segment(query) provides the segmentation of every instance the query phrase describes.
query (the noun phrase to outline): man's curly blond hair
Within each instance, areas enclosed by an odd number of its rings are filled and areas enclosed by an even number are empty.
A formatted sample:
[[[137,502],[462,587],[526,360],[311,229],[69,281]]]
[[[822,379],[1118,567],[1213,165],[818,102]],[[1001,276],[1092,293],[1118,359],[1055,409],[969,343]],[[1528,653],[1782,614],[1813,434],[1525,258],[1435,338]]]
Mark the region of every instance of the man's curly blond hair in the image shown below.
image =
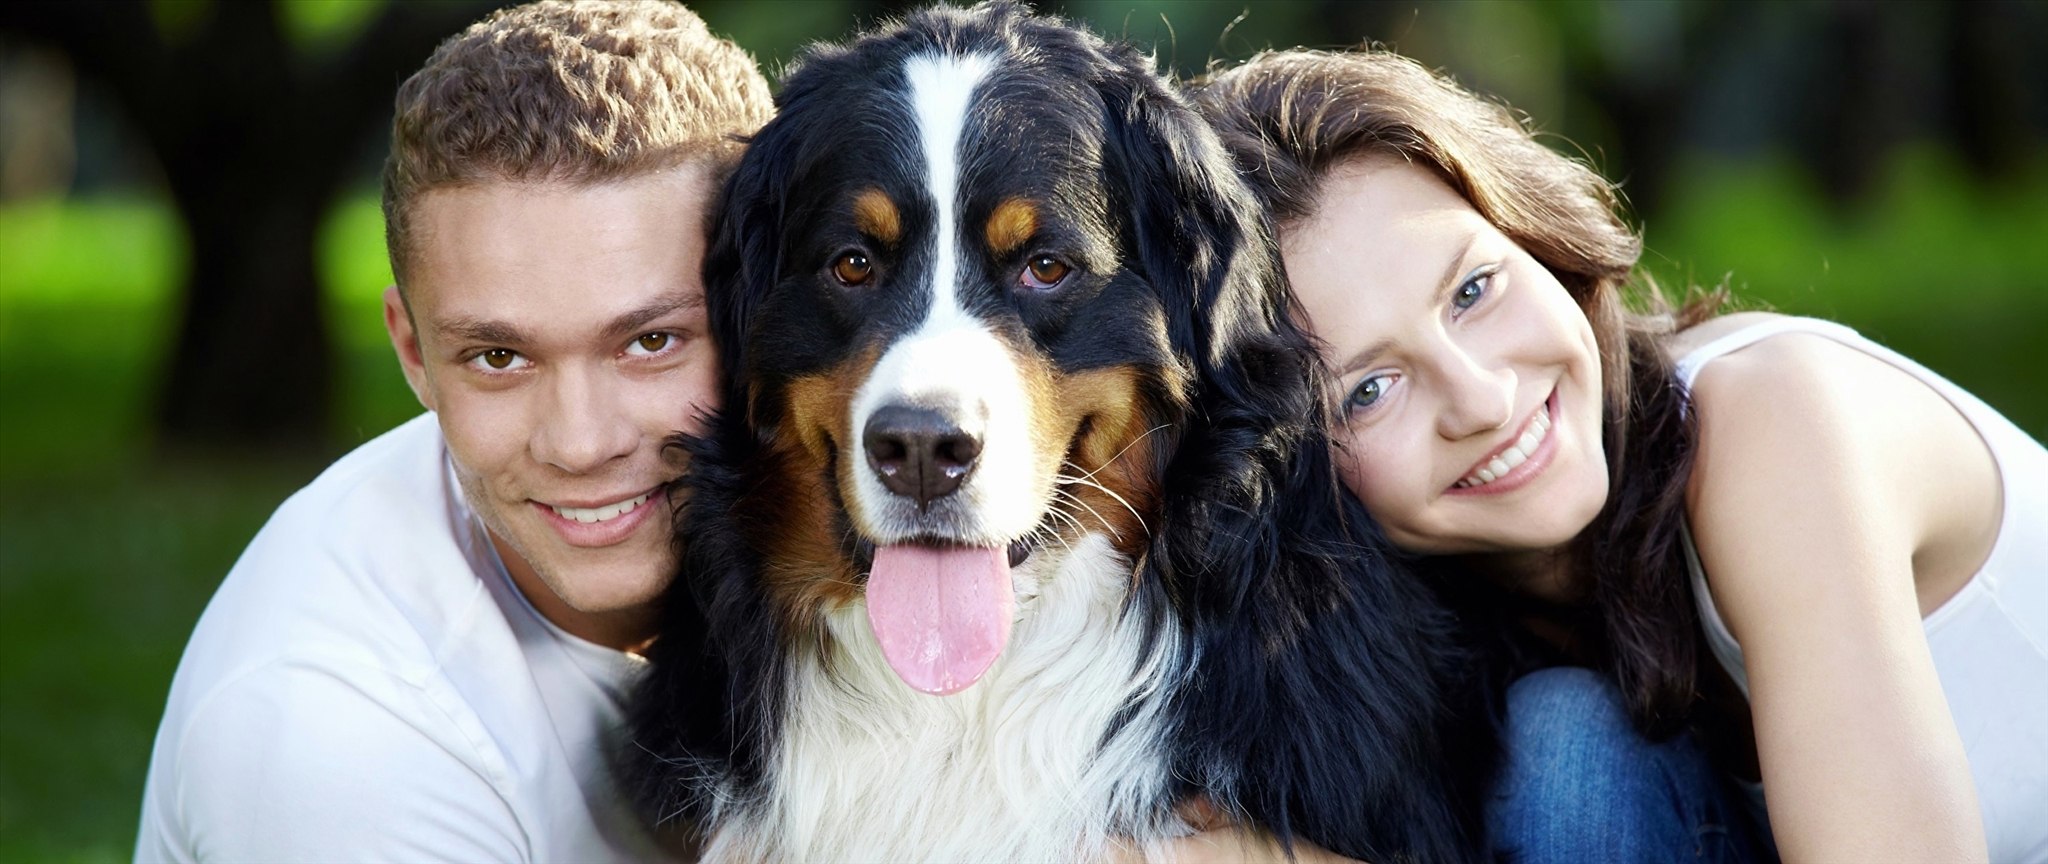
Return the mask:
[[[699,16],[671,1],[565,2],[546,0],[497,11],[443,43],[398,92],[389,157],[383,173],[383,210],[391,264],[403,290],[409,251],[408,217],[421,195],[432,190],[498,180],[594,184],[638,176],[700,159],[709,159],[717,179],[733,163],[742,142],[773,114],[768,85],[749,55],[732,42],[713,36]]]

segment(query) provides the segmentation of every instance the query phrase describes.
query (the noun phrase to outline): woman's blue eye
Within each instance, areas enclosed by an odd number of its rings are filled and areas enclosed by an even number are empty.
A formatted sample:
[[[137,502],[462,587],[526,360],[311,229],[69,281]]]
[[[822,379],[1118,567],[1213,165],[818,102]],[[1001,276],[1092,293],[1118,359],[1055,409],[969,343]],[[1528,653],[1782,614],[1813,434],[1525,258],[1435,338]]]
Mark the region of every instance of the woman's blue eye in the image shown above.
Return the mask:
[[[1461,311],[1473,307],[1485,294],[1493,272],[1489,271],[1476,274],[1470,277],[1455,290],[1452,300],[1454,307]]]
[[[1350,393],[1346,400],[1346,408],[1353,411],[1368,408],[1379,400],[1391,383],[1393,376],[1384,374],[1371,376],[1361,381]]]

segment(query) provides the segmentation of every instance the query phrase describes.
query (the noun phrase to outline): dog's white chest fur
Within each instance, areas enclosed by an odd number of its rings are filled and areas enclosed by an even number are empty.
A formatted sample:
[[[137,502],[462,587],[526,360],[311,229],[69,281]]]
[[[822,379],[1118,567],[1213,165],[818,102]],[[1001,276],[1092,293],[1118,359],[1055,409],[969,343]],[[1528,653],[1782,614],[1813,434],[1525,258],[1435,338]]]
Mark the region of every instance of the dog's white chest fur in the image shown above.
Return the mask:
[[[882,659],[860,604],[830,612],[831,656],[796,659],[787,716],[767,800],[726,823],[706,851],[707,860],[834,861],[1029,861],[1097,858],[1112,839],[1150,839],[1187,830],[1176,820],[1159,821],[1167,774],[1162,695],[1180,664],[1177,640],[1164,633],[1141,656],[1143,623],[1122,613],[1131,572],[1129,564],[1099,535],[1088,535],[1068,550],[1046,550],[1016,573],[1020,613],[1008,648],[983,679],[962,693],[943,697],[916,693],[901,682]],[[1136,705],[1122,724],[1112,723],[1126,705]]]

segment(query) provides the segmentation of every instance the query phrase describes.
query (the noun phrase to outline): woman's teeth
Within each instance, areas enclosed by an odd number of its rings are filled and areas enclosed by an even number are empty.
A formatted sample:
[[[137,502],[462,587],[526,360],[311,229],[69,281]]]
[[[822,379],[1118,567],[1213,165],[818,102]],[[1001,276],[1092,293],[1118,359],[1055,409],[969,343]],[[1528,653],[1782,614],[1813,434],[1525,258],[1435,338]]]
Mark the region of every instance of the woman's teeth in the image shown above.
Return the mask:
[[[1497,479],[1525,461],[1538,447],[1546,437],[1551,427],[1547,409],[1538,411],[1515,443],[1489,461],[1486,465],[1454,484],[1454,488],[1471,488],[1484,485]]]
[[[565,519],[587,524],[606,521],[637,508],[651,496],[651,492],[642,494],[634,498],[596,508],[570,508],[555,506],[551,508]]]

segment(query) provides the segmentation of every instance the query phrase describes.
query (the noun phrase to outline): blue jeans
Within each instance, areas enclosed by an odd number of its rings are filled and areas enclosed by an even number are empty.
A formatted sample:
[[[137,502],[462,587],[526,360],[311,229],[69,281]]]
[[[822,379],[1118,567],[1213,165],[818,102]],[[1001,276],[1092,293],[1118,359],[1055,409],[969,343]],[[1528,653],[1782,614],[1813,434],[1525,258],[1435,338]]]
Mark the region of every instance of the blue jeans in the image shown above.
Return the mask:
[[[1560,667],[1532,672],[1513,683],[1508,691],[1503,770],[1487,813],[1497,859],[1511,862],[1593,864],[1651,862],[1764,862],[1776,860],[1729,780],[1718,773],[1689,734],[1653,744],[1634,729],[1615,684],[1588,669]]]

